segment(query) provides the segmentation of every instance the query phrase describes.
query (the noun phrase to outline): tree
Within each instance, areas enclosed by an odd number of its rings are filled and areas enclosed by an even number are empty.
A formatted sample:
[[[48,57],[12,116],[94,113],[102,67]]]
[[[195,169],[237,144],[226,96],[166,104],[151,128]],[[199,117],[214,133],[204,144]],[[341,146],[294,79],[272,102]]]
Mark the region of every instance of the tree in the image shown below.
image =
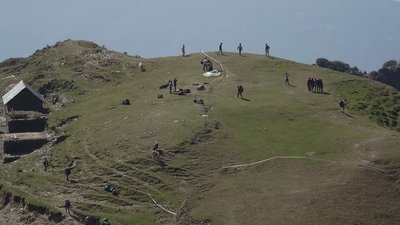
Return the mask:
[[[341,72],[353,74],[354,75],[363,76],[363,73],[357,68],[359,67],[352,67],[348,64],[341,61],[331,61],[325,58],[317,58],[316,61],[316,65],[318,65],[320,67],[326,68]]]
[[[373,79],[380,82],[390,85],[394,87],[399,90],[400,90],[400,63],[395,60],[389,60],[383,64],[382,68],[381,68],[377,71],[372,71],[368,76]]]
[[[335,61],[331,62],[333,63],[335,69],[334,70],[342,72],[348,72],[350,69],[350,65],[345,63],[341,61]]]
[[[331,63],[328,59],[324,58],[317,58],[316,61],[316,63],[319,67],[328,68],[328,67]]]
[[[383,68],[394,68],[399,66],[399,63],[395,60],[390,60],[386,62],[385,62],[382,67]]]

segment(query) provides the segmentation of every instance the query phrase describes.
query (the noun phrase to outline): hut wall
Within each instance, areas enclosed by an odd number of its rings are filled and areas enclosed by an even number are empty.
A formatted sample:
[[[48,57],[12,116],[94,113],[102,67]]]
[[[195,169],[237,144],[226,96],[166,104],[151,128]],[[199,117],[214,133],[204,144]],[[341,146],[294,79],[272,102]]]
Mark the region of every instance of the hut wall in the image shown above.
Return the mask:
[[[34,132],[43,132],[46,128],[47,121],[43,118],[37,118],[39,119],[29,120],[12,120],[8,122],[8,129],[9,133],[15,133]]]
[[[40,148],[48,142],[45,138],[40,140],[12,140],[4,141],[4,145],[3,146],[4,150],[4,154],[15,155],[20,155],[32,153],[35,150]]]

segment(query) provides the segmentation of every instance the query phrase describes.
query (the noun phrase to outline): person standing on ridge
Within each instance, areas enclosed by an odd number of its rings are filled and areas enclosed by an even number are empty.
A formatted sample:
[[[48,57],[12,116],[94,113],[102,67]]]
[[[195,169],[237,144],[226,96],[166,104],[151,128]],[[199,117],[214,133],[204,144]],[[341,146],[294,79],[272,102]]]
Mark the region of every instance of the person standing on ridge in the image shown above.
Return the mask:
[[[241,55],[241,54],[243,47],[242,49],[242,45],[240,42],[239,45],[237,48],[239,52],[240,57]]]
[[[265,44],[265,56],[269,57],[270,55],[269,54],[270,46],[267,44]]]
[[[222,56],[223,54],[222,47],[223,43],[221,42],[219,46],[219,51],[218,49],[217,55],[221,54]]]
[[[185,45],[183,43],[182,48],[182,57],[185,57]]]
[[[174,88],[175,93],[176,92],[177,84],[177,80],[178,79],[174,78],[173,82]]]

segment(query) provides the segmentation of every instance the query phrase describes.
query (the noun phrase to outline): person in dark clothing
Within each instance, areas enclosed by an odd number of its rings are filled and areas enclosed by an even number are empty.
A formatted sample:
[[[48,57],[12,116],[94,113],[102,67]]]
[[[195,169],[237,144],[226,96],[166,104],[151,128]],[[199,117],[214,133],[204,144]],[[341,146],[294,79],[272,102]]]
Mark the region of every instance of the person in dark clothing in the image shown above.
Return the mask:
[[[310,77],[307,82],[308,91],[311,92],[312,88],[312,81]]]
[[[242,95],[244,91],[244,89],[242,85],[238,85],[240,86],[237,86],[237,95],[238,99],[240,95],[240,98],[243,98]]]
[[[49,162],[47,158],[48,157],[44,157],[43,162],[44,167],[44,171],[47,171],[47,167],[49,166]]]
[[[344,111],[347,106],[347,101],[345,98],[343,101],[342,99],[339,103],[339,105],[342,109],[342,113]]]
[[[213,65],[211,61],[209,60],[208,59],[208,64],[207,71],[212,71],[213,69]]]
[[[320,93],[323,93],[323,83],[322,79],[318,79],[317,82],[318,90],[316,90]]]
[[[312,91],[315,92],[316,92],[317,86],[316,78],[312,78]]]
[[[71,207],[72,207],[71,203],[67,198],[64,202],[64,206],[63,206],[65,209],[66,213],[68,213],[69,215],[70,211]]]
[[[71,176],[72,168],[71,167],[67,167],[64,169],[64,173],[66,176],[67,181],[71,181],[69,179],[70,174]]]
[[[222,56],[223,54],[222,47],[223,43],[221,42],[219,46],[219,51],[218,49],[217,55],[221,54]]]
[[[154,151],[158,150],[159,146],[159,144],[156,140],[155,143],[153,147],[153,150],[156,150]]]
[[[71,162],[69,162],[64,170],[64,173],[66,176],[67,181],[71,181],[69,180],[69,176],[70,176],[72,172],[72,168],[74,167],[74,159],[72,159]]]
[[[185,45],[182,45],[182,57],[185,57]]]
[[[269,54],[270,46],[267,44],[265,44],[265,56],[269,56],[267,57],[271,56]]]
[[[241,54],[243,47],[242,49],[242,45],[240,42],[239,45],[237,48],[239,52],[240,57],[241,55]]]
[[[173,82],[174,88],[175,93],[176,92],[177,84],[177,80],[178,79],[174,78]]]

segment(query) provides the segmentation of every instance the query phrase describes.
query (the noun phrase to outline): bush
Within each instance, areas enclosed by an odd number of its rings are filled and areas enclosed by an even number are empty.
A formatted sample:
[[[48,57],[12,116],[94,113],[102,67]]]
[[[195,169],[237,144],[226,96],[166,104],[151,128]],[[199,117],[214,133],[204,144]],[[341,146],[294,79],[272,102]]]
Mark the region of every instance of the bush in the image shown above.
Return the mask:
[[[369,74],[368,75],[369,77],[375,80],[392,86],[399,90],[400,90],[400,63],[395,60],[389,60],[383,64],[382,68],[381,68],[377,71],[373,71]]]
[[[317,58],[316,61],[316,65],[318,65],[320,67],[326,68],[341,72],[348,73],[353,75],[362,76],[365,74],[359,70],[358,67],[352,67],[348,64],[341,61],[331,61],[325,58]]]

